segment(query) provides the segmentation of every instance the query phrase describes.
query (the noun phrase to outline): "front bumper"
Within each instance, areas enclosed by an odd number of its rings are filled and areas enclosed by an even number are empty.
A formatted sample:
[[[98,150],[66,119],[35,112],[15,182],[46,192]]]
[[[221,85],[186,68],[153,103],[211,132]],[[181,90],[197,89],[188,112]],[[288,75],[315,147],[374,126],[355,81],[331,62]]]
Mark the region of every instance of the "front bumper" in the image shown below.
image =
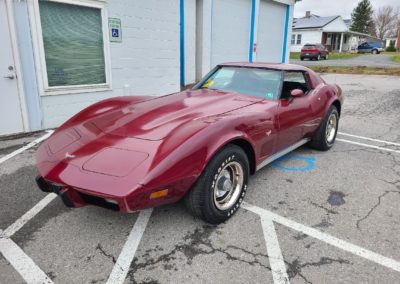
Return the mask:
[[[40,190],[48,193],[52,192],[57,194],[61,199],[66,206],[72,208],[77,208],[82,207],[88,205],[93,205],[101,207],[115,211],[128,211],[126,207],[119,205],[122,203],[122,199],[119,203],[118,201],[110,198],[106,198],[90,194],[88,194],[71,187],[56,184],[46,181],[42,176],[36,177],[36,182]]]
[[[183,195],[178,193],[172,189],[170,195],[155,199],[151,199],[150,195],[154,192],[157,192],[157,189],[151,190],[141,187],[137,188],[134,192],[126,196],[119,196],[105,195],[103,194],[90,192],[86,190],[65,185],[62,185],[48,181],[41,176],[36,177],[36,182],[40,190],[47,193],[56,193],[67,207],[73,208],[77,208],[89,205],[92,205],[103,208],[124,213],[129,213],[148,208],[171,203],[178,201]]]

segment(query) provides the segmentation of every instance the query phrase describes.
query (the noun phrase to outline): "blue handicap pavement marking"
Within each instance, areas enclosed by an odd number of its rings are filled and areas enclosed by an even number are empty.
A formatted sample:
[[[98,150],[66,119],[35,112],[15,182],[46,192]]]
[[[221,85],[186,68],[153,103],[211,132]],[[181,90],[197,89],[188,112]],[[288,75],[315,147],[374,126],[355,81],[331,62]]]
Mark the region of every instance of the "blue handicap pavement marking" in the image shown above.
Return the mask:
[[[293,155],[289,154],[278,159],[274,162],[273,161],[272,166],[285,170],[290,171],[308,171],[312,170],[315,166],[316,157],[308,157],[297,155]],[[307,165],[303,167],[290,167],[284,166],[280,163],[290,159],[296,159],[306,161]]]

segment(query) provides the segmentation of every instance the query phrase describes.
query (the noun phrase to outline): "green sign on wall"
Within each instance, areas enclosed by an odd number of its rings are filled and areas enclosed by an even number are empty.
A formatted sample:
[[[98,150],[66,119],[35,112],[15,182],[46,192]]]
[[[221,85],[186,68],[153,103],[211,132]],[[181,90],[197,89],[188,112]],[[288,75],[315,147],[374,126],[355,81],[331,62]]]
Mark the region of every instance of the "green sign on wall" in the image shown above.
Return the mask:
[[[122,42],[122,37],[121,20],[117,18],[110,18],[108,19],[109,31],[109,37],[111,42]]]

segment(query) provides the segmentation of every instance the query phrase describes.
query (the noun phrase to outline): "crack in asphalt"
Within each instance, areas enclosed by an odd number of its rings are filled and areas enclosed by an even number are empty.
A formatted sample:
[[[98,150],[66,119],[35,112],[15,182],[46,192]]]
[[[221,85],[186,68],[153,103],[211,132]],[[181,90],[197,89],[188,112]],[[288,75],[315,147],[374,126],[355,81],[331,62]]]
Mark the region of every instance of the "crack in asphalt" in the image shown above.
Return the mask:
[[[334,225],[330,222],[331,220],[331,214],[338,214],[338,212],[334,210],[327,208],[324,206],[309,200],[309,203],[314,206],[318,208],[323,209],[325,212],[325,218],[322,219],[320,223],[317,224],[312,226],[313,227],[318,227],[323,228],[331,226],[333,226]]]
[[[381,204],[382,200],[385,196],[389,194],[394,193],[400,194],[400,169],[396,171],[396,167],[400,166],[396,158],[393,154],[394,153],[386,153],[386,154],[391,160],[392,164],[390,168],[387,169],[391,169],[395,176],[396,175],[398,179],[393,181],[383,180],[385,179],[378,179],[396,188],[398,190],[387,190],[384,192],[379,196],[378,195],[378,200],[370,209],[366,215],[356,221],[356,226],[358,229],[362,229],[361,228],[360,224],[368,218]]]
[[[115,256],[111,255],[113,254],[108,254],[103,248],[99,242],[95,249],[99,251],[100,253],[106,257],[111,259],[114,264],[116,263],[116,259]]]
[[[347,260],[341,258],[335,259],[327,257],[321,257],[319,261],[317,262],[308,262],[301,264],[298,258],[297,257],[294,261],[290,262],[285,261],[288,267],[287,271],[289,279],[289,280],[295,278],[297,275],[301,277],[306,283],[311,284],[313,283],[309,280],[301,273],[303,268],[310,267],[319,267],[325,265],[329,265],[333,263],[346,264],[351,264],[351,262]]]
[[[378,202],[373,206],[371,208],[365,216],[361,218],[356,221],[356,226],[358,229],[362,229],[360,227],[361,222],[365,221],[373,212],[373,211],[381,205],[382,198],[386,196],[388,194],[392,193],[396,193],[400,194],[400,191],[396,191],[392,190],[390,191],[386,191],[378,197]]]
[[[180,244],[175,246],[174,249],[155,258],[150,258],[149,255],[151,251],[159,251],[163,249],[158,248],[147,250],[145,254],[141,257],[145,259],[141,264],[136,256],[132,264],[128,276],[132,283],[138,283],[134,278],[135,273],[140,269],[145,268],[149,270],[155,269],[157,264],[164,263],[164,269],[169,270],[174,269],[176,272],[177,268],[173,264],[169,264],[169,262],[177,259],[177,255],[179,252],[183,253],[186,258],[186,263],[190,265],[195,257],[201,255],[211,255],[217,253],[223,254],[227,260],[237,261],[251,265],[256,265],[271,270],[271,268],[260,262],[259,257],[269,258],[267,254],[255,253],[245,249],[233,245],[229,245],[224,248],[216,248],[212,243],[209,237],[215,230],[215,226],[203,225],[202,229],[198,228],[193,232],[188,234],[183,239],[187,243]],[[233,255],[234,254],[228,250],[236,250],[241,252],[242,254],[251,255],[253,259],[249,260]]]

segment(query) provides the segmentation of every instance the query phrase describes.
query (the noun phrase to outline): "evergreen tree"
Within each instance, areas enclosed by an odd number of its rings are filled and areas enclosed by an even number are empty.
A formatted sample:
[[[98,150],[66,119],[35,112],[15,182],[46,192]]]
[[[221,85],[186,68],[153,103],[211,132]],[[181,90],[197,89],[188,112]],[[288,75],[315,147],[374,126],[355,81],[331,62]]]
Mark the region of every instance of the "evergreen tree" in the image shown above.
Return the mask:
[[[350,30],[362,33],[367,33],[372,30],[371,29],[373,25],[372,14],[373,16],[373,9],[369,0],[361,0],[353,11],[351,17],[352,15],[352,23],[350,29]]]

